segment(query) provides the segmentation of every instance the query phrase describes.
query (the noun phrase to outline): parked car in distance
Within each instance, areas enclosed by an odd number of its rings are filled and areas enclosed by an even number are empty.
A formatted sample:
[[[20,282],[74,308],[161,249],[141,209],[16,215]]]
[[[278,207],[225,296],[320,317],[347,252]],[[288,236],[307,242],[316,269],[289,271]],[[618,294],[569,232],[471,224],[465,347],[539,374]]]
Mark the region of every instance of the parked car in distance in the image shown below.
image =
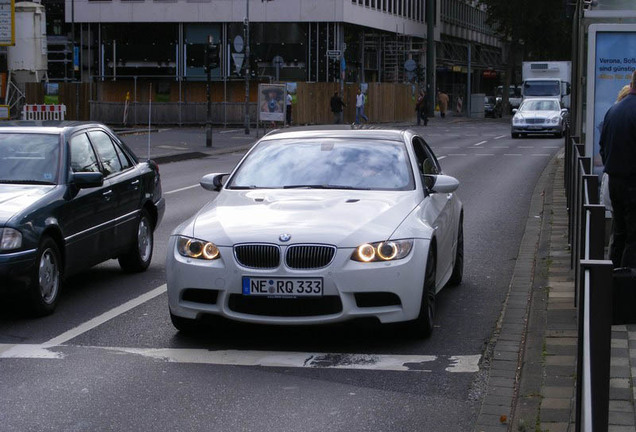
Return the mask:
[[[534,98],[524,100],[519,109],[513,111],[514,115],[511,121],[511,134],[512,138],[518,138],[525,135],[532,134],[550,134],[561,138],[567,126],[568,109],[562,107],[558,98]]]
[[[502,105],[500,100],[493,96],[485,96],[484,101],[484,113],[485,117],[500,118],[502,117]]]
[[[106,126],[96,123],[24,121],[0,126],[0,272],[1,288],[16,289],[25,294],[31,308],[37,316],[52,313],[58,301],[64,277],[116,257],[123,270],[133,272],[144,271],[150,264],[153,251],[153,231],[162,219],[165,207],[158,167],[153,161],[139,161],[130,149]]]
[[[443,173],[437,159],[423,138],[408,130],[309,129],[272,132],[256,143],[230,174],[212,173],[200,179],[202,188],[220,192],[195,215],[177,228],[169,239],[166,269],[170,317],[179,331],[192,331],[200,326],[200,317],[215,315],[238,321],[263,324],[292,325],[326,324],[361,318],[373,318],[383,323],[408,322],[415,335],[426,337],[433,329],[436,295],[446,284],[455,285],[461,283],[463,270],[463,206],[455,193],[460,182]]]

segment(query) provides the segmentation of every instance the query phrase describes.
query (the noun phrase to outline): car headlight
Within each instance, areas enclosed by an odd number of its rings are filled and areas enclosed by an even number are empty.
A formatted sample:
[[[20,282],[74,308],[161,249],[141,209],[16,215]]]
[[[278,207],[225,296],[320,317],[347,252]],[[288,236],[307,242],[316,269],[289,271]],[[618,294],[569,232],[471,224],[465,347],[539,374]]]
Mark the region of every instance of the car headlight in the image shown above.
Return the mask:
[[[177,238],[177,251],[184,257],[207,260],[214,260],[220,258],[220,252],[218,248],[214,243],[196,239],[180,236]]]
[[[552,123],[555,124],[559,123],[560,117],[561,116],[557,116],[550,119],[551,124]]]
[[[515,124],[519,124],[522,123],[522,119],[518,117],[514,117],[513,119],[513,123]]]
[[[382,242],[366,243],[361,245],[356,248],[351,257],[352,260],[362,262],[368,262],[389,261],[402,259],[408,255],[412,249],[413,241],[412,239],[408,239],[404,240],[394,240]]]
[[[12,228],[0,228],[0,250],[11,250],[19,248],[22,246],[22,236],[21,232]]]

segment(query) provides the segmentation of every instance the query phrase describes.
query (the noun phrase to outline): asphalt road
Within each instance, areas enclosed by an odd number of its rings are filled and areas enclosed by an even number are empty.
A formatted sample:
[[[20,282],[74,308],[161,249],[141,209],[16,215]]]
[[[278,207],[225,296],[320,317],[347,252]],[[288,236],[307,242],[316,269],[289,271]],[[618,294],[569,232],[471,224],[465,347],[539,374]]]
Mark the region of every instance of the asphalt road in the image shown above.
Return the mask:
[[[135,431],[158,430],[209,431],[421,431],[472,430],[484,391],[484,353],[506,297],[529,208],[531,194],[541,173],[563,141],[544,137],[511,140],[507,123],[488,119],[482,122],[444,123],[418,128],[437,155],[445,173],[457,177],[461,183],[458,193],[465,208],[465,281],[458,287],[444,289],[437,298],[437,326],[431,338],[423,341],[408,339],[400,326],[354,325],[285,328],[244,325],[216,326],[197,336],[182,336],[170,325],[165,290],[164,263],[169,232],[215,195],[196,186],[203,173],[229,171],[242,155],[237,153],[164,164],[160,168],[167,207],[164,220],[156,232],[154,258],[149,271],[136,275],[124,275],[113,260],[67,280],[56,314],[36,320],[28,318],[15,299],[5,298],[0,304],[0,431]]]

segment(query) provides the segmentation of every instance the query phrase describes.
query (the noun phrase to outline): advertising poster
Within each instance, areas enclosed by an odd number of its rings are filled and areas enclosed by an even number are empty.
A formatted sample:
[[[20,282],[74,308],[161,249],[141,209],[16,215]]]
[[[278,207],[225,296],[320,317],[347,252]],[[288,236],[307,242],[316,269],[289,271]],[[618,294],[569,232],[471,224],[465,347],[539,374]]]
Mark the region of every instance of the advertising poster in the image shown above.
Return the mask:
[[[609,108],[616,102],[617,95],[622,88],[630,83],[632,73],[636,68],[636,25],[621,25],[599,24],[590,26],[589,35],[590,56],[588,58],[588,77],[586,143],[592,142],[593,168],[595,173],[600,175],[604,169],[599,152],[600,148],[600,136],[604,117]],[[586,144],[586,154],[589,154],[589,144]]]
[[[285,122],[285,116],[286,84],[259,84],[259,88],[258,113],[260,121],[276,121]]]

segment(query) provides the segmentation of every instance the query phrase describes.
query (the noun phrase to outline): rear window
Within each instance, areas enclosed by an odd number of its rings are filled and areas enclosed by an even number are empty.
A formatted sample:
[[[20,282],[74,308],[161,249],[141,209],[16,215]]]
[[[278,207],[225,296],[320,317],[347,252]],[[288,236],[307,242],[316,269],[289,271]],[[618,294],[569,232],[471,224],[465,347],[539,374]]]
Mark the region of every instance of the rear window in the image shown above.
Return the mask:
[[[0,134],[0,183],[53,184],[57,184],[60,159],[60,144],[59,134],[1,133]]]

